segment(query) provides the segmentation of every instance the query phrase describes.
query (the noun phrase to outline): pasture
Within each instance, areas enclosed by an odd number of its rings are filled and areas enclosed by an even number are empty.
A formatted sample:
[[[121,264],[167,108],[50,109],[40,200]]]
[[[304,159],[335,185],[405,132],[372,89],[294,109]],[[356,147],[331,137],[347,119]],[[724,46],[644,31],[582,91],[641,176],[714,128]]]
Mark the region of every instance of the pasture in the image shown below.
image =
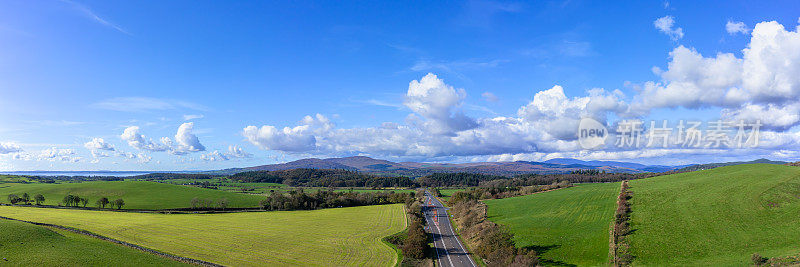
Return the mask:
[[[581,266],[593,266],[604,265],[609,262],[609,228],[613,219],[620,183],[605,183],[601,184],[584,184],[569,188],[504,199],[485,200],[489,220],[505,226],[514,234],[514,242],[517,247],[535,249],[546,265],[574,264]]]
[[[0,258],[4,258],[0,265],[23,266],[189,266],[182,263],[109,242],[66,231],[15,221],[0,219]]]
[[[757,253],[767,257],[775,257],[797,255],[800,249],[800,167],[766,164],[750,164],[724,167],[701,171],[649,178],[630,182],[632,193],[632,227],[635,231],[629,237],[635,265],[687,265],[726,266],[751,264],[751,254]]]
[[[0,214],[7,217],[74,227],[172,254],[233,266],[275,265],[334,266],[393,266],[397,259],[395,251],[381,239],[405,229],[405,216],[402,204],[302,211],[251,212],[218,214],[161,214],[33,208],[25,207],[0,206]]]
[[[88,198],[89,202],[87,206],[95,207],[95,201],[103,196],[111,200],[122,198],[125,202],[124,209],[146,209],[151,210],[181,208],[187,208],[191,206],[191,200],[195,197],[199,198],[216,200],[224,198],[229,201],[228,207],[233,208],[258,207],[258,202],[265,197],[260,196],[228,192],[217,190],[144,181],[91,181],[89,182],[59,183],[0,183],[0,201],[5,203],[7,195],[12,194],[21,195],[26,192],[32,197],[37,194],[41,194],[46,198],[44,205],[56,205],[68,194],[77,195],[84,198]]]

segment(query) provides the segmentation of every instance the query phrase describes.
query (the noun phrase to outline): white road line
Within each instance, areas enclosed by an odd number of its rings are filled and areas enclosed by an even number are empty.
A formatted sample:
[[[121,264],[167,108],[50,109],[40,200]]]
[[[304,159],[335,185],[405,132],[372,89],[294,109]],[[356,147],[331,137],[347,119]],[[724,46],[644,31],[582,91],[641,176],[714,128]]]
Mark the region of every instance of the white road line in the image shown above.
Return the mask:
[[[468,251],[464,248],[454,231],[452,224],[449,223],[449,214],[448,214],[445,209],[445,213],[447,217],[448,221],[448,225],[451,233],[456,242],[468,258],[471,265],[475,267],[477,267],[477,266],[469,255]],[[438,203],[443,206],[440,202],[436,198],[437,203]],[[452,265],[452,260],[451,263]]]
[[[440,241],[442,244],[447,261],[450,263],[450,266],[454,266],[450,257],[450,253],[448,252],[446,244],[444,240],[444,236],[441,231],[438,224],[435,224],[436,228],[440,237]],[[441,258],[438,254],[438,248],[437,251],[437,258]],[[439,208],[434,205],[435,209]],[[446,266],[445,264],[441,264],[441,265]],[[437,210],[437,214],[438,216],[438,212]]]

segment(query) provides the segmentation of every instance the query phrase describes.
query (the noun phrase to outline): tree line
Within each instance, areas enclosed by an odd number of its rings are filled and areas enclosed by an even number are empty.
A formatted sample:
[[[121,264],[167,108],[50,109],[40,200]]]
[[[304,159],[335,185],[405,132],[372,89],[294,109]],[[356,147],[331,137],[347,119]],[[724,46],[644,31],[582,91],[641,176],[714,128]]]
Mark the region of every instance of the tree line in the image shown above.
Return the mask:
[[[398,187],[414,187],[418,185],[408,177],[398,176],[379,176],[361,173],[354,171],[334,169],[314,169],[303,168],[298,169],[271,171],[251,171],[239,173],[230,176],[227,178],[241,182],[255,182],[278,183],[299,187],[366,187],[375,188]]]
[[[628,181],[622,181],[621,186],[620,193],[617,200],[617,208],[615,212],[615,219],[611,230],[610,245],[610,252],[614,259],[612,259],[614,266],[629,266],[633,259],[633,257],[630,252],[630,247],[627,241],[627,236],[631,233],[630,222],[630,217],[631,209],[629,201],[632,197],[632,193],[629,188]]]
[[[19,196],[15,194],[9,194],[7,197],[9,203],[14,204],[20,204],[20,203],[28,205],[32,202],[30,201],[35,201],[35,205],[40,205],[45,201],[45,197],[41,194],[36,194],[32,199],[28,193],[24,193],[20,196]]]
[[[400,265],[403,266],[426,266],[431,265],[429,257],[431,253],[431,248],[429,244],[431,242],[430,237],[425,230],[426,221],[425,221],[422,208],[424,205],[424,191],[421,189],[412,194],[415,196],[407,198],[405,203],[406,213],[406,217],[408,224],[407,229],[403,232],[394,235],[387,238],[386,241],[395,245],[401,250],[404,257]]]
[[[617,182],[627,180],[632,180],[677,173],[677,171],[664,172],[660,173],[607,173],[603,171],[593,170],[578,170],[565,174],[522,174],[511,177],[473,173],[439,173],[431,174],[420,178],[416,181],[422,186],[437,187],[472,187],[476,186],[487,187],[516,187],[538,185],[546,185],[563,181],[574,183],[588,183]]]
[[[406,193],[394,192],[368,192],[362,193],[350,191],[342,192],[338,192],[330,190],[321,190],[311,193],[307,193],[301,189],[289,191],[288,193],[274,192],[272,193],[259,203],[262,209],[267,210],[310,210],[324,208],[349,207],[356,206],[375,205],[401,203],[405,203],[408,199],[415,197],[413,192]]]

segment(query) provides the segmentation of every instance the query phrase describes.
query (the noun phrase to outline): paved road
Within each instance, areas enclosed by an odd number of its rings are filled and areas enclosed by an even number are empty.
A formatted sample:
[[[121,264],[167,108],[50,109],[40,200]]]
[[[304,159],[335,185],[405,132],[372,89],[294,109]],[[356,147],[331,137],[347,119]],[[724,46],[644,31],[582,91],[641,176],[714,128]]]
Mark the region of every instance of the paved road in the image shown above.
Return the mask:
[[[427,226],[428,230],[433,236],[435,253],[439,266],[445,267],[456,266],[462,266],[477,267],[454,231],[448,218],[447,210],[440,201],[426,191],[426,198],[423,212],[427,221]]]

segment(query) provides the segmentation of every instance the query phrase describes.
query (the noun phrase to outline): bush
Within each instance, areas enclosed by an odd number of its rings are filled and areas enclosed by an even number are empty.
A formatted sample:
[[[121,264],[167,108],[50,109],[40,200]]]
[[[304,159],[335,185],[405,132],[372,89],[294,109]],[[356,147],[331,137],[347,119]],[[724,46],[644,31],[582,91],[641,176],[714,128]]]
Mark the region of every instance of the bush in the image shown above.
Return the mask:
[[[754,253],[753,255],[752,253],[751,259],[754,265],[759,266],[765,264],[769,259],[760,255],[759,253]]]

